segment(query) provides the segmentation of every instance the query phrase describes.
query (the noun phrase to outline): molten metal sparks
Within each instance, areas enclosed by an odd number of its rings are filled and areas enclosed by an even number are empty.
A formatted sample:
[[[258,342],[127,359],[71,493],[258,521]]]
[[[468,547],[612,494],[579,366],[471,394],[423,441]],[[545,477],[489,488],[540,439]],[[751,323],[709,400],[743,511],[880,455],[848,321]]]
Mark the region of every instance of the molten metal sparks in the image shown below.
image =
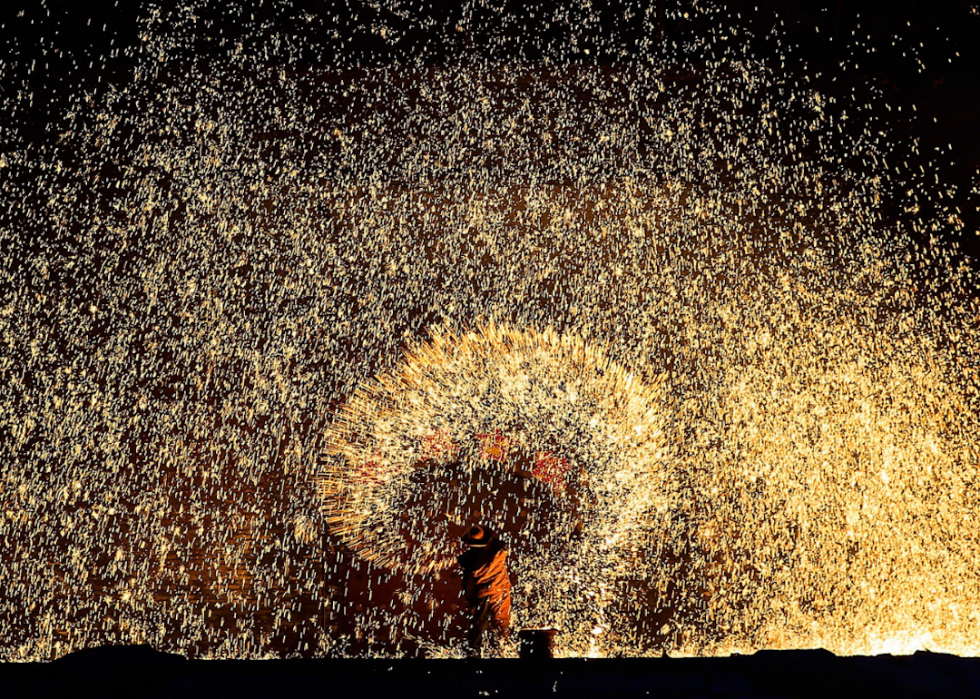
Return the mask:
[[[360,554],[383,565],[427,571],[453,564],[458,538],[468,525],[481,520],[500,530],[519,554],[517,566],[527,602],[517,614],[522,626],[558,619],[571,640],[585,628],[604,633],[608,591],[631,559],[636,546],[627,546],[641,516],[646,523],[667,511],[676,495],[664,433],[668,419],[661,379],[649,386],[611,360],[606,353],[573,336],[517,330],[492,324],[480,332],[433,331],[431,341],[411,348],[397,371],[378,377],[357,389],[327,434],[327,464],[320,483],[330,525]],[[435,433],[454,446],[477,442],[480,459],[464,468],[464,475],[447,481],[434,476],[427,460],[422,461]],[[526,485],[513,507],[506,504],[507,480],[516,480],[523,463],[507,459],[513,453],[534,454],[523,469],[524,477],[550,485],[550,498]],[[489,487],[474,487],[473,470],[481,469]],[[452,501],[454,492],[463,501],[433,509],[431,503]],[[566,493],[569,463],[576,466]],[[543,514],[541,510],[550,499],[558,500]],[[596,632],[586,636],[594,646]],[[438,489],[451,491],[439,498]]]
[[[413,479],[417,466],[431,464],[432,440],[437,433],[450,445],[478,443],[479,460],[467,467],[500,470],[499,477],[520,478],[521,462],[508,459],[509,454],[531,454],[522,476],[549,485],[550,494],[563,507],[587,518],[586,530],[601,537],[607,547],[623,539],[637,512],[650,508],[654,501],[665,511],[673,493],[669,476],[661,466],[666,456],[664,403],[659,384],[650,387],[579,338],[489,325],[483,332],[462,334],[436,330],[431,341],[411,348],[399,369],[358,388],[327,434],[327,459],[321,487],[329,524],[356,550],[382,565],[431,570],[451,564],[458,545],[451,535],[451,521],[461,533],[473,508],[492,518],[501,486],[482,492],[459,480],[438,484],[429,478]],[[409,512],[408,502],[433,499],[430,490],[439,486],[458,489],[468,486],[474,508],[456,507],[448,519],[435,520],[436,512]],[[561,521],[553,520],[538,525],[549,530],[561,529]],[[576,466],[566,493],[569,463]],[[446,461],[456,449],[439,449]],[[407,530],[397,525],[409,513]],[[505,530],[515,522],[501,522]]]
[[[590,4],[541,10],[547,30],[519,43],[513,17],[467,1],[451,25],[403,3],[357,3],[359,18],[300,12],[284,1],[255,7],[195,0],[172,12],[148,9],[131,41],[94,57],[93,80],[77,66],[47,121],[36,126],[45,82],[12,50],[0,63],[0,290],[0,447],[0,658],[40,660],[106,641],[130,641],[210,657],[277,654],[455,654],[458,650],[457,591],[446,574],[460,528],[479,517],[499,525],[513,547],[515,627],[560,627],[559,652],[566,655],[720,654],[764,648],[824,647],[841,654],[929,651],[980,653],[979,309],[972,264],[946,242],[967,224],[952,187],[915,142],[890,136],[889,95],[856,72],[878,40],[858,37],[831,77],[800,65],[778,31],[762,39],[702,1],[667,13],[663,38],[652,1],[604,32]],[[366,46],[405,59],[380,65],[344,58]],[[887,36],[919,71],[926,56],[903,35]],[[59,53],[53,24],[37,72]],[[58,14],[42,5],[17,28]]]

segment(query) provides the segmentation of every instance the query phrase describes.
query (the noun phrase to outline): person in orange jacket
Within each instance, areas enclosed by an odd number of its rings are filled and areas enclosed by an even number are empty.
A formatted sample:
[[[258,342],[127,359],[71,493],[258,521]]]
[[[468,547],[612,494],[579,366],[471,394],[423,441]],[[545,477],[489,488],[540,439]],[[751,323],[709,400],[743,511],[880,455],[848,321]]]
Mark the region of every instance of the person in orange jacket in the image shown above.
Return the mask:
[[[457,558],[462,571],[462,582],[464,599],[470,610],[471,622],[468,637],[469,650],[472,657],[480,657],[485,636],[490,633],[489,639],[492,645],[499,649],[500,643],[508,637],[510,628],[511,602],[511,584],[506,564],[507,552],[496,533],[486,526],[475,523],[461,539],[469,548]]]

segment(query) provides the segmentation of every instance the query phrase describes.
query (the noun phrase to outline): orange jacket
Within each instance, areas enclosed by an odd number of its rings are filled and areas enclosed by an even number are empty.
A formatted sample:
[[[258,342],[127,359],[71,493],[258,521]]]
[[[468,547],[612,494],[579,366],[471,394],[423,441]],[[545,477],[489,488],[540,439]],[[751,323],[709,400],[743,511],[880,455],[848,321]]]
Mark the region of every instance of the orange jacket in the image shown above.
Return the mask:
[[[458,561],[463,570],[463,588],[465,599],[470,606],[475,608],[485,599],[493,606],[494,617],[505,627],[509,624],[511,584],[506,564],[507,552],[496,539],[484,548],[471,548],[458,557]]]

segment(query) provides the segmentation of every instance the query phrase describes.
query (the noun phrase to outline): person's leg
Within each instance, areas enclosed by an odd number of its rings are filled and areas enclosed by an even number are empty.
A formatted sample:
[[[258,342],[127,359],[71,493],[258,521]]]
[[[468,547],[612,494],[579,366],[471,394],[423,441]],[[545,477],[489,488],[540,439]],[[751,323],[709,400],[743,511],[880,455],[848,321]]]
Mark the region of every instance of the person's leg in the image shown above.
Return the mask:
[[[485,633],[489,627],[492,619],[492,610],[490,605],[486,599],[481,599],[478,603],[472,614],[472,619],[468,637],[470,657],[481,657],[482,653],[482,644]]]
[[[492,649],[498,654],[502,651],[504,643],[508,642],[510,630],[510,597],[508,595],[490,605],[489,604],[488,625],[491,630],[489,636]]]

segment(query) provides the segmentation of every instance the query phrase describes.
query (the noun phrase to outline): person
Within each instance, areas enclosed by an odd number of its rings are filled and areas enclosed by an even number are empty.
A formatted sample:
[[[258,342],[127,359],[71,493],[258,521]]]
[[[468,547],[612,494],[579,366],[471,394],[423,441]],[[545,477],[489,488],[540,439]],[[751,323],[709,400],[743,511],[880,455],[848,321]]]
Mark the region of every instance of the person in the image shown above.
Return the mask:
[[[467,640],[471,657],[481,657],[484,638],[496,649],[509,636],[511,607],[511,584],[506,563],[507,552],[496,533],[484,525],[474,524],[462,538],[468,549],[457,558],[462,574],[463,595],[471,615],[471,622]]]

